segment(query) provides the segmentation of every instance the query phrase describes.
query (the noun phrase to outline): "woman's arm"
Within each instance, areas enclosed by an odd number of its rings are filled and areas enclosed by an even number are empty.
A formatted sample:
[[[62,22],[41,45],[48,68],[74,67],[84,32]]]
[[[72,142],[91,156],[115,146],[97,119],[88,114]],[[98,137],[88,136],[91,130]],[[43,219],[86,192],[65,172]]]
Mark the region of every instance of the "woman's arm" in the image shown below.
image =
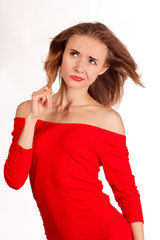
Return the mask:
[[[144,240],[144,232],[143,223],[141,222],[134,222],[130,224],[131,226],[132,232],[132,236],[133,240]]]
[[[136,187],[135,184],[133,184],[135,180],[133,179],[132,183],[131,194],[133,190],[133,195],[129,195],[131,196],[130,199],[132,200],[128,200],[128,206],[126,202],[124,204],[120,204],[123,208],[123,212],[125,209],[125,216],[127,216],[129,222],[129,220],[131,221],[130,224],[132,231],[132,236],[133,240],[144,240],[144,235],[143,222],[140,221],[133,221],[134,218],[136,220],[136,213],[134,216],[134,211],[132,211],[133,207],[135,210],[137,206],[137,217],[140,218],[141,214],[140,201],[138,197],[138,192],[135,187]],[[107,117],[106,115],[107,130],[108,128],[112,131],[125,135],[125,130],[123,122],[121,116],[115,111],[110,111],[108,115]],[[117,190],[116,188],[113,188],[115,195],[116,199],[119,200],[125,198],[122,193],[122,197],[118,189],[120,190],[122,186],[121,187],[117,181]],[[131,169],[127,171],[126,169],[126,176],[131,176],[131,180],[133,178],[131,174],[132,174]],[[111,169],[112,171],[114,168],[115,167],[116,169],[116,162],[115,162]],[[127,170],[127,161],[122,170],[124,171],[125,167],[124,169],[125,165]],[[113,186],[115,186],[116,184],[115,180],[113,183]],[[112,172],[112,177],[113,179],[114,172],[113,170]],[[109,170],[108,171],[108,166],[105,168],[107,168],[106,175]],[[124,188],[126,185],[125,180],[124,182]],[[129,215],[132,218],[128,218]],[[118,176],[117,174],[117,178],[118,180]],[[131,187],[130,185],[127,187]],[[126,197],[127,199],[127,195],[126,193]],[[121,178],[120,178],[121,180],[123,179]],[[129,177],[128,180],[129,182]],[[125,192],[125,187],[124,190]],[[126,203],[126,208],[125,206]],[[137,199],[136,197],[137,195]],[[135,203],[135,207],[134,205]]]
[[[4,165],[4,176],[7,184],[12,188],[17,190],[21,188],[25,182],[28,176],[29,171],[31,166],[33,148],[32,146],[35,127],[36,122],[28,113],[29,100],[25,102],[21,103],[18,107],[16,112],[16,116],[14,120],[14,128],[11,134],[12,134],[13,138],[12,137],[12,142],[9,149],[8,156]],[[21,118],[16,118],[16,117],[20,117]],[[28,114],[27,116],[25,115]]]

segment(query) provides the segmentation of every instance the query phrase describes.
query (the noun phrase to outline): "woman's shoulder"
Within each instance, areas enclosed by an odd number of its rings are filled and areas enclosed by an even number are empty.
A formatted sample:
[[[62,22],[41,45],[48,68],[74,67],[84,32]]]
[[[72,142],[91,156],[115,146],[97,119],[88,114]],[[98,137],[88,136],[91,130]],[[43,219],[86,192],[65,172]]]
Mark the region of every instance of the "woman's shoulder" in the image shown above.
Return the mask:
[[[106,108],[106,107],[102,109],[101,122],[103,128],[110,131],[124,135],[125,135],[125,129],[123,121],[121,116],[117,111],[112,108]]]
[[[15,117],[20,117],[25,118],[28,114],[30,110],[31,102],[31,100],[27,100],[25,101],[20,103],[17,108],[16,111]]]

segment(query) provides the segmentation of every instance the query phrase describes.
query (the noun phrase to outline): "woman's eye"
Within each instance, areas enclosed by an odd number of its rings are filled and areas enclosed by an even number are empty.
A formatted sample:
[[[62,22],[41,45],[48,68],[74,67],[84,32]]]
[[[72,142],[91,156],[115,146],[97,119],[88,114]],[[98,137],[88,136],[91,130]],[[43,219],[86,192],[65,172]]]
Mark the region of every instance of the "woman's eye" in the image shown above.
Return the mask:
[[[90,59],[90,62],[94,65],[96,65],[96,62],[94,60]]]
[[[78,53],[74,52],[69,53],[73,56],[78,55],[76,54]]]
[[[73,56],[77,57],[79,55],[75,52],[70,52],[70,55]],[[94,65],[96,65],[96,62],[92,59],[88,60]]]

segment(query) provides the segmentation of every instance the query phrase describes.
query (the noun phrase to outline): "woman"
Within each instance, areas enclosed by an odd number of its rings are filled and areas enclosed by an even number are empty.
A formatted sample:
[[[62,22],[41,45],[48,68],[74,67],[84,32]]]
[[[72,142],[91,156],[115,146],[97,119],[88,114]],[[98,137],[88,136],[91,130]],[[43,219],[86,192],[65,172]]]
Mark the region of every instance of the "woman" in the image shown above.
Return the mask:
[[[120,103],[123,93],[123,85],[128,76],[137,84],[144,87],[140,80],[140,76],[136,73],[137,66],[127,49],[115,35],[104,24],[97,23],[80,23],[65,30],[52,39],[48,55],[44,65],[48,78],[47,85],[37,91],[33,92],[31,100],[25,101],[18,106],[14,120],[13,138],[4,168],[4,174],[7,184],[14,189],[21,188],[29,175],[33,195],[42,216],[46,236],[48,240],[137,240],[144,240],[143,227],[144,222],[139,193],[130,166],[124,126],[120,114],[111,107]],[[103,186],[97,175],[101,166],[103,167],[106,178],[112,189],[116,200],[123,214],[111,205],[109,196],[102,192]],[[60,90],[54,95],[51,88],[59,71],[60,81]]]

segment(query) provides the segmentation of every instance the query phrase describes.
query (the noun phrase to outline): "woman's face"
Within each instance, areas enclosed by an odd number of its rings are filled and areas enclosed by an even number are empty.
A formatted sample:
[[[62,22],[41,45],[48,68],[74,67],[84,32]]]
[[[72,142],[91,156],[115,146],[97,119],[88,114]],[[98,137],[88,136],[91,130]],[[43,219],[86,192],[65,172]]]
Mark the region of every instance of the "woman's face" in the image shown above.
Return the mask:
[[[77,88],[88,87],[96,80],[97,76],[104,73],[108,68],[107,66],[104,66],[105,60],[107,56],[107,48],[105,45],[95,38],[84,35],[78,35],[74,34],[68,41],[65,50],[63,54],[61,69],[61,75],[68,86]],[[84,79],[81,81],[75,80],[74,76],[80,77]]]

